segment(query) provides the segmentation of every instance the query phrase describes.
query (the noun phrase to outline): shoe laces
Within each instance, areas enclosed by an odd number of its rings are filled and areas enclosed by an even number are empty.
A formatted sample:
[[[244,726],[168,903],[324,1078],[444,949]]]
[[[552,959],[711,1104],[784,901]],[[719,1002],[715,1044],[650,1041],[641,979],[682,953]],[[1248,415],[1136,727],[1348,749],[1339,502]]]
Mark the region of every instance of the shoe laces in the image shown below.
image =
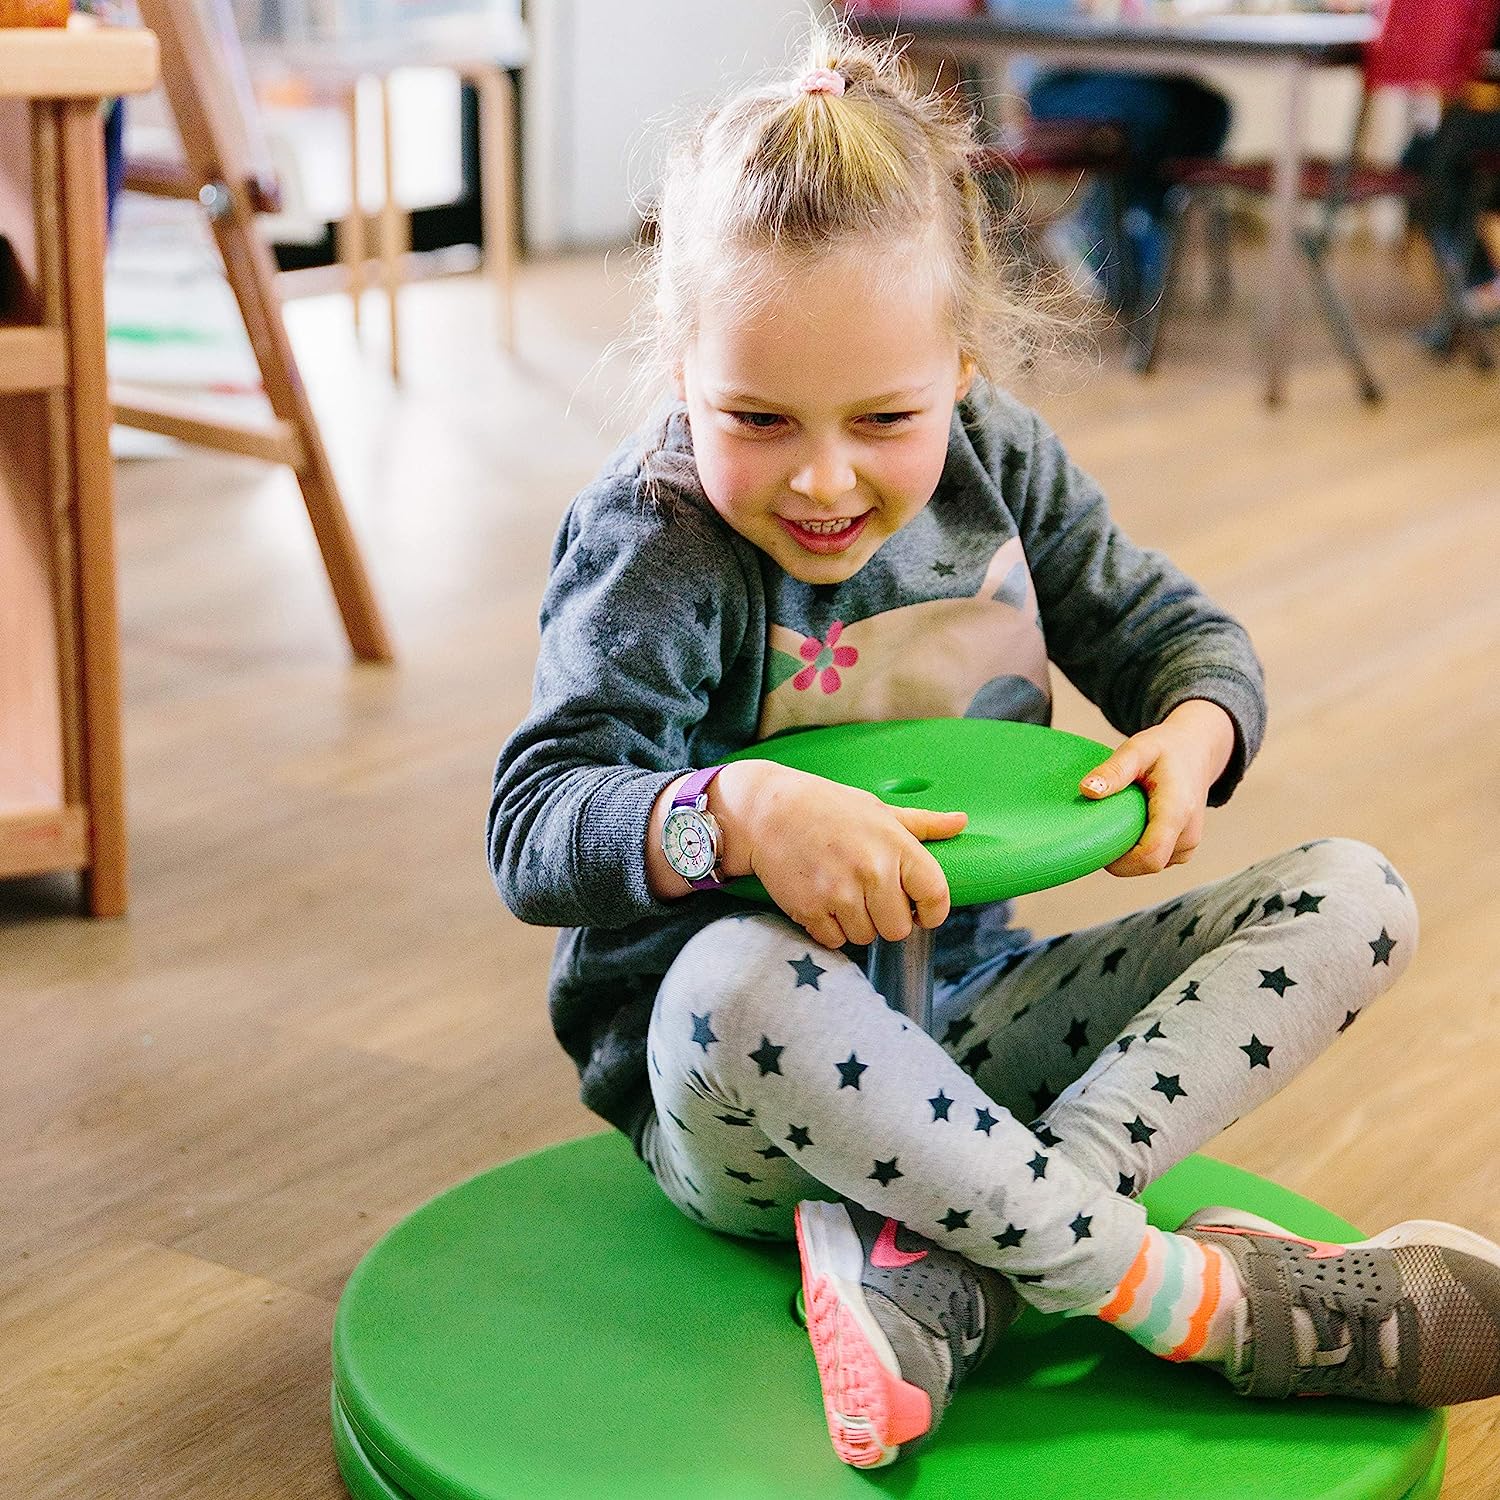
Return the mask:
[[[1292,1313],[1299,1366],[1312,1369],[1339,1368],[1341,1387],[1351,1379],[1365,1383],[1388,1384],[1393,1377],[1381,1357],[1381,1328],[1395,1313],[1389,1308],[1363,1298],[1343,1297],[1304,1283],[1295,1289]],[[1299,1325],[1298,1312],[1306,1314],[1307,1323]],[[1305,1335],[1310,1327],[1311,1348]]]

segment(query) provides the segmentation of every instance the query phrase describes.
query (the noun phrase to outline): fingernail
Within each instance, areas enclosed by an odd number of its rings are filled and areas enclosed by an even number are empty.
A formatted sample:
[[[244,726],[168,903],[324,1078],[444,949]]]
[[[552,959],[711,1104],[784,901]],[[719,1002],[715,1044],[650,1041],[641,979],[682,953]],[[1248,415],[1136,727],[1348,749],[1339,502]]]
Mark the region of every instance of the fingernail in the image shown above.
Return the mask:
[[[1102,777],[1095,776],[1090,776],[1084,780],[1083,785],[1089,790],[1097,793],[1105,791],[1107,784]]]

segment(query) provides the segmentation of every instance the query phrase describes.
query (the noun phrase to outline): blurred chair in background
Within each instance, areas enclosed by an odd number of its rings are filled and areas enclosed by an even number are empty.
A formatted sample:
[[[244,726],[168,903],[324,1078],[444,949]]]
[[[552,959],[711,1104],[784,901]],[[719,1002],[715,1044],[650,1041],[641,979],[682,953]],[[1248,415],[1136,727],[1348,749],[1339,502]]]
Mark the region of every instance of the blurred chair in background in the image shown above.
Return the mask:
[[[1317,226],[1298,235],[1320,310],[1366,401],[1377,402],[1383,395],[1369,368],[1345,303],[1326,264],[1338,214],[1344,207],[1378,198],[1397,198],[1408,204],[1412,223],[1432,249],[1447,318],[1479,368],[1488,370],[1494,361],[1465,300],[1464,272],[1453,243],[1438,230],[1433,217],[1435,175],[1364,160],[1362,149],[1371,96],[1386,87],[1456,96],[1474,77],[1500,11],[1500,0],[1386,0],[1378,33],[1364,48],[1362,90],[1353,122],[1348,152],[1338,161],[1311,159],[1303,165],[1301,197],[1322,203]],[[1135,367],[1145,374],[1155,366],[1164,325],[1173,310],[1189,214],[1231,188],[1264,196],[1272,190],[1272,165],[1269,161],[1229,162],[1186,157],[1166,163],[1168,248],[1161,292],[1136,348]],[[1479,162],[1464,165],[1458,180],[1470,181]]]

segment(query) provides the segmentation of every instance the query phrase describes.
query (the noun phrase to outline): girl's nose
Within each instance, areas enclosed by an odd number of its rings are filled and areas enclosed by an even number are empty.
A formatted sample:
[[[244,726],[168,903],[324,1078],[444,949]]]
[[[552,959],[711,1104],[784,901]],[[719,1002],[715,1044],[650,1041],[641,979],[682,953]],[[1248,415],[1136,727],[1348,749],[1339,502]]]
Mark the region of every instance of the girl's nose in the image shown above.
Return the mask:
[[[858,481],[852,466],[845,455],[836,447],[827,447],[814,451],[794,473],[789,482],[791,490],[821,504],[831,504],[854,489]]]

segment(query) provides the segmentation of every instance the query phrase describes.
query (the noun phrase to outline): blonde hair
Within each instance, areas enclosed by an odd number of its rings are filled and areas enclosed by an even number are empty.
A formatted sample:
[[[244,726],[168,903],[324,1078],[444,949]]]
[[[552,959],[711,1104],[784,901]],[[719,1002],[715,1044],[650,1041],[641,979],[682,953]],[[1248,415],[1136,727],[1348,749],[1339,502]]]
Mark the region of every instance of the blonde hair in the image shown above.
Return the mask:
[[[1028,360],[1061,324],[1034,272],[1006,248],[1011,232],[971,167],[977,143],[974,117],[955,93],[922,93],[895,40],[876,44],[858,37],[841,21],[816,21],[797,76],[747,90],[710,109],[680,133],[668,154],[644,272],[647,289],[646,326],[636,336],[638,382],[658,388],[692,343],[706,299],[752,313],[776,288],[761,272],[768,252],[794,260],[863,245],[893,253],[871,256],[872,277],[935,277],[959,351],[985,379],[999,382]],[[803,77],[827,69],[843,79],[843,93],[802,88]],[[650,472],[665,433],[645,456],[648,487],[655,488]]]

